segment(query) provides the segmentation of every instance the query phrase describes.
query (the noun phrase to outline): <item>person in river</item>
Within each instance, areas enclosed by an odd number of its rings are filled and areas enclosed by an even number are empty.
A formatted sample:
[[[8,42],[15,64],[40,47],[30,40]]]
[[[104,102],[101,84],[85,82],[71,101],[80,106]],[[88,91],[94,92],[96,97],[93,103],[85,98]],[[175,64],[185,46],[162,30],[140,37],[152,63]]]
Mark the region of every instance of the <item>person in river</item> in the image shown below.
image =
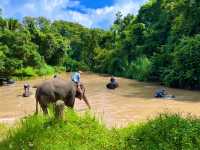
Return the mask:
[[[83,98],[83,92],[81,88],[80,77],[81,71],[76,71],[78,72],[74,72],[71,77],[71,80],[76,84],[78,96],[80,100]]]
[[[162,98],[166,96],[167,94],[165,89],[160,89],[156,90],[156,91],[154,95],[156,98]]]
[[[23,97],[29,97],[30,95],[30,85],[27,83],[25,83],[24,86],[24,90]]]
[[[168,92],[163,88],[156,90],[156,93],[155,91],[154,97],[159,98],[161,98],[172,99],[176,97],[173,95],[168,95]]]
[[[114,89],[118,87],[119,85],[114,77],[115,76],[111,76],[110,81],[110,83],[109,83],[105,86],[109,89]]]
[[[110,81],[112,84],[116,84],[117,83],[115,78],[113,77],[115,76],[111,76]]]

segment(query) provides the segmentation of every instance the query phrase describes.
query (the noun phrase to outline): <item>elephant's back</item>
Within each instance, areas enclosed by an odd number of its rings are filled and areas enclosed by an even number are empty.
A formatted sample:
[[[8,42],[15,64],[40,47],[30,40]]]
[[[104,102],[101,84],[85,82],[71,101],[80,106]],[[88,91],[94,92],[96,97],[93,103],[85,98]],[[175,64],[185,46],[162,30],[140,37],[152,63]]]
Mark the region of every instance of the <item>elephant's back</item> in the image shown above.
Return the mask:
[[[38,86],[37,85],[36,96],[39,96],[44,95],[48,96],[52,95],[53,87],[52,81],[51,83],[49,79],[48,81],[43,82],[43,83]]]
[[[62,89],[66,91],[68,91],[74,89],[75,85],[74,84],[71,80],[68,81],[64,80],[57,78],[59,79],[53,79],[52,81],[52,85],[53,85],[55,89],[60,89],[61,90]]]
[[[50,95],[56,98],[56,97],[61,98],[67,97],[66,96],[69,92],[73,92],[75,89],[74,83],[71,81],[67,81],[57,78],[54,79],[45,81],[37,88],[39,94],[46,95]],[[59,97],[57,96],[55,95],[59,95]]]

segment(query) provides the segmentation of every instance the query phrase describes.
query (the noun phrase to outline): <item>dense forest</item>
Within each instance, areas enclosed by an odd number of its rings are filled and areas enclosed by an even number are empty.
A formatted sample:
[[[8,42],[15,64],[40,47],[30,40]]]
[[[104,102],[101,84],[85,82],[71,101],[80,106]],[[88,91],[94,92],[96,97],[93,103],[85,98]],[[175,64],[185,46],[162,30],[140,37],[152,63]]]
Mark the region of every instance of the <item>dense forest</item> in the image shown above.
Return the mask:
[[[156,81],[168,86],[183,88],[200,89],[200,1],[196,0],[150,0],[140,8],[137,15],[128,14],[124,18],[120,12],[116,14],[116,19],[109,30],[95,29],[89,29],[78,24],[59,20],[53,22],[43,17],[34,18],[32,17],[25,17],[22,22],[12,18],[5,18],[1,14],[0,19],[0,73],[15,76],[32,76],[48,74],[60,70],[65,70],[67,71],[79,69],[84,70],[89,70],[94,72],[105,73],[131,78],[143,81]]]

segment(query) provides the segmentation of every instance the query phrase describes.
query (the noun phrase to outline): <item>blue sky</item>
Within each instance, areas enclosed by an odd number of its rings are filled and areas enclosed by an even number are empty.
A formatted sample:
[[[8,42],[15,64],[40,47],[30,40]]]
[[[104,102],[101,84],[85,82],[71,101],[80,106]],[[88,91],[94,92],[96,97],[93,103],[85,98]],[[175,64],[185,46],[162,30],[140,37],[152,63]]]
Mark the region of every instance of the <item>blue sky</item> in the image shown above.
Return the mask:
[[[120,10],[125,17],[128,13],[137,14],[139,7],[148,0],[0,0],[0,7],[3,11],[3,15],[6,17],[11,17],[21,19],[25,16],[32,16],[34,17],[43,16],[51,20],[58,20],[60,19],[79,23],[85,26],[92,28],[96,27],[103,28],[109,28],[112,24],[115,19],[115,14]]]

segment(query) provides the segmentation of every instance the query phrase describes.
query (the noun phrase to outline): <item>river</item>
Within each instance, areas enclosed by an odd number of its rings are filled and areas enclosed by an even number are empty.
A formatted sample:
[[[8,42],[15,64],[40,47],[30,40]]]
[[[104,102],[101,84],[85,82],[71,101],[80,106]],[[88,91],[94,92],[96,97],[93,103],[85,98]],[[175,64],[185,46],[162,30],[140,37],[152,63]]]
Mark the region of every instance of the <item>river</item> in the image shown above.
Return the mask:
[[[154,83],[148,83],[140,82],[133,80],[122,78],[116,78],[119,83],[120,87],[114,90],[109,90],[104,87],[109,81],[109,77],[92,73],[82,73],[81,79],[84,84],[86,88],[86,94],[89,100],[92,107],[91,111],[98,119],[104,123],[109,127],[120,127],[125,126],[131,122],[137,122],[144,121],[155,116],[163,112],[172,112],[181,113],[182,115],[186,115],[191,114],[196,116],[200,116],[200,92],[198,91],[181,90],[181,89],[166,88],[169,93],[177,97],[174,99],[157,99],[153,97],[155,90],[161,87],[161,86]],[[32,95],[26,98],[22,97],[23,89],[23,84],[27,82],[32,86],[40,83],[45,80],[52,78],[53,77],[39,77],[26,81],[18,81],[13,85],[0,87],[0,122],[8,123],[12,123],[22,117],[35,111],[35,100],[34,96],[35,92],[35,89],[31,88]],[[80,113],[88,110],[84,102],[77,99],[75,103],[75,111]],[[70,73],[64,73],[58,76],[67,80],[70,78]]]

